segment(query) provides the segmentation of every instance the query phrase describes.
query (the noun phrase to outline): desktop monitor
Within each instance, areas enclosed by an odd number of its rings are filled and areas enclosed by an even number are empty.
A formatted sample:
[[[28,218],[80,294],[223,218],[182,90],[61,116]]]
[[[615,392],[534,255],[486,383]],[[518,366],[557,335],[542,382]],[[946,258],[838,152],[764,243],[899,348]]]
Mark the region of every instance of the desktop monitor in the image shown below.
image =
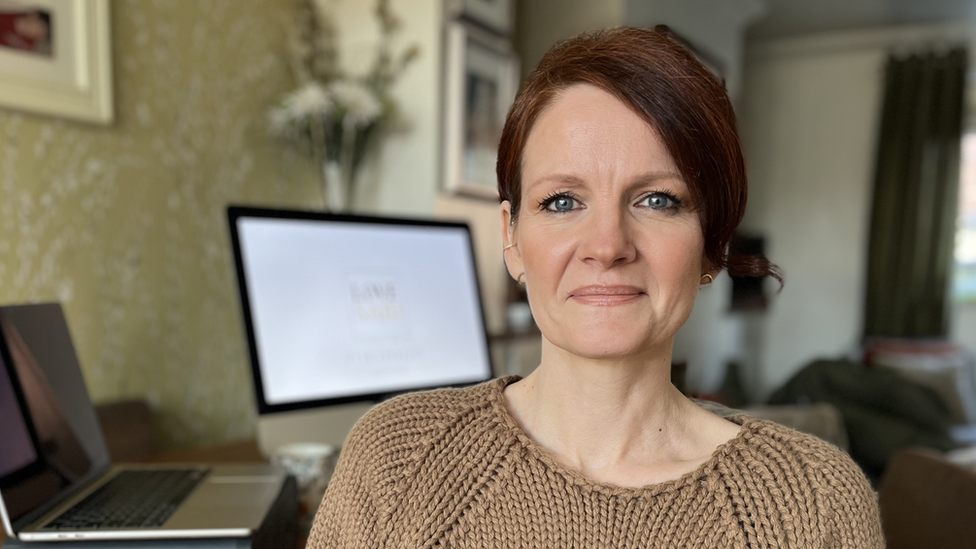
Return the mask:
[[[257,437],[265,454],[288,442],[322,442],[341,445],[355,421],[376,402],[400,393],[481,382],[493,377],[470,232],[464,223],[359,216],[231,206],[227,209],[259,416]]]

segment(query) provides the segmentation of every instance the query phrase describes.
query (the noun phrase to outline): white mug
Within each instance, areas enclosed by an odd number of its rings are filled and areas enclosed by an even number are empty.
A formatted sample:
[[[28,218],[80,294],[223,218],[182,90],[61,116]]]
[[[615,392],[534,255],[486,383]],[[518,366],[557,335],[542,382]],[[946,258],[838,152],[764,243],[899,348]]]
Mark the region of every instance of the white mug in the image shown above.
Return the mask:
[[[295,477],[298,485],[301,512],[303,526],[309,526],[322,499],[335,467],[338,456],[338,452],[335,446],[319,443],[295,443],[285,445],[276,449],[271,456],[271,464],[284,468]]]

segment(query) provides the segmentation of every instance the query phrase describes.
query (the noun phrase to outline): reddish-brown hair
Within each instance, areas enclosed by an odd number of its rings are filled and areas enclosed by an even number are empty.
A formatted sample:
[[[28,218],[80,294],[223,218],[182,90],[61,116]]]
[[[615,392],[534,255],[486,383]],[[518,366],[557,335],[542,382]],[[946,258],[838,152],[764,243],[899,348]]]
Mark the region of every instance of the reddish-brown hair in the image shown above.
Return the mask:
[[[723,85],[684,47],[671,38],[666,27],[653,29],[619,28],[584,34],[554,45],[529,76],[508,114],[500,142],[496,167],[501,200],[511,202],[513,224],[517,220],[521,198],[522,156],[529,133],[540,114],[562,90],[576,84],[589,84],[601,88],[623,102],[655,129],[689,188],[700,219],[706,256],[716,268],[728,268],[730,274],[740,276],[772,276],[781,280],[778,270],[761,256],[727,256],[728,244],[745,211],[747,188],[745,165],[736,128],[735,114]]]

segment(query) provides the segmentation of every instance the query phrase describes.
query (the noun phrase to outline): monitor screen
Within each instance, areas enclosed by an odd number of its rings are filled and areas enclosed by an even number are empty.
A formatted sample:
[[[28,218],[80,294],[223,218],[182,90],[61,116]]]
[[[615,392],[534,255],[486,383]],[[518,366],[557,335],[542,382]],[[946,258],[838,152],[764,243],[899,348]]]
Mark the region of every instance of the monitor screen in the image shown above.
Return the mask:
[[[363,400],[373,400],[399,392],[478,382],[491,378],[491,368],[470,233],[465,224],[232,207],[228,211],[259,408],[261,414]]]

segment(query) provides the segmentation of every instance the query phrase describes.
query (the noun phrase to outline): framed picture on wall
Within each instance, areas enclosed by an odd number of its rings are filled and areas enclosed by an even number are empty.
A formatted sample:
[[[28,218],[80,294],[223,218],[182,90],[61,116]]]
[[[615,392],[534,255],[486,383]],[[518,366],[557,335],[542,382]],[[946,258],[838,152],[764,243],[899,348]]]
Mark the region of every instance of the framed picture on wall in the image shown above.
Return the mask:
[[[498,144],[507,113],[517,91],[519,75],[517,57],[500,43],[480,34],[477,30],[461,23],[451,23],[448,27],[446,60],[445,105],[445,130],[444,165],[445,187],[448,191],[490,198],[497,198],[497,184],[495,170]]]
[[[513,0],[454,0],[459,7],[460,15],[499,34],[506,35],[511,34],[513,25]]]
[[[111,61],[108,0],[0,0],[0,107],[71,118],[95,123],[110,123],[113,118]]]

